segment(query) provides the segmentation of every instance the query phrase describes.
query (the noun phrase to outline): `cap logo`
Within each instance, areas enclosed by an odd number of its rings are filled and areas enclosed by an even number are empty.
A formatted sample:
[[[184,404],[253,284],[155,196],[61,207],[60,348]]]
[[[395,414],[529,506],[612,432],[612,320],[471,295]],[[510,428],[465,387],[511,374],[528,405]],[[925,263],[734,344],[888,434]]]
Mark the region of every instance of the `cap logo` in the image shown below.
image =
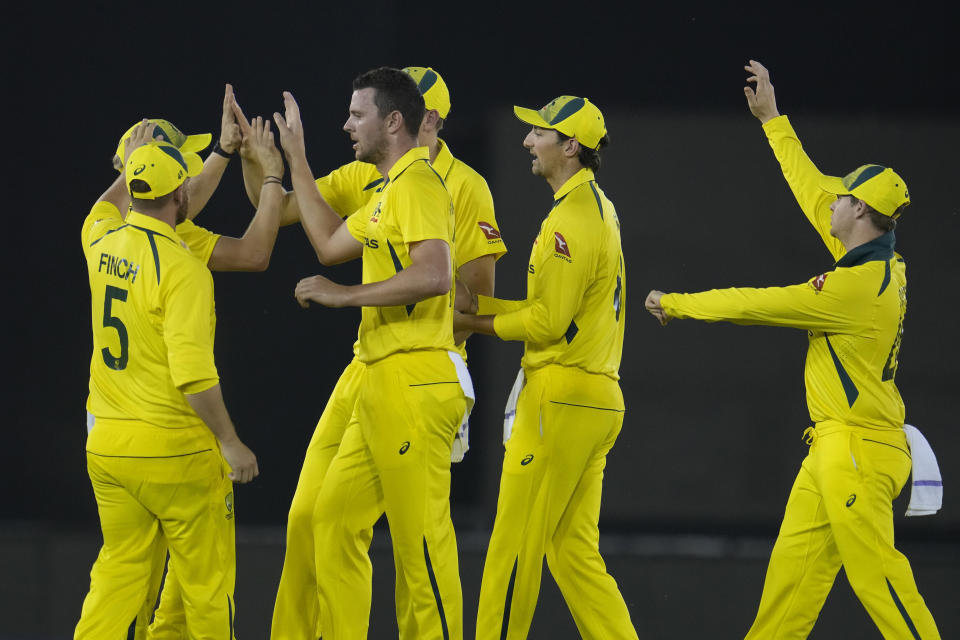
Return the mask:
[[[133,175],[139,175],[145,170],[146,166],[145,164],[141,164],[140,166],[136,168],[133,172]]]
[[[586,101],[582,98],[574,98],[562,106],[557,113],[550,117],[543,118],[552,125],[565,120],[569,117],[578,112],[584,105]],[[542,111],[549,113],[548,110],[553,105],[548,105]]]

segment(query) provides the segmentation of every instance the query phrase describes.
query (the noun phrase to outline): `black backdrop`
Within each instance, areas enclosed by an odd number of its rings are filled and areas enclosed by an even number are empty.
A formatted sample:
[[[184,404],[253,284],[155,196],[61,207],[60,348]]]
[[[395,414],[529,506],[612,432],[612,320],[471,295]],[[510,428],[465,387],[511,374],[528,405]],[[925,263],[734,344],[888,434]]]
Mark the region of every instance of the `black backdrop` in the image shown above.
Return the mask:
[[[4,323],[6,442],[0,454],[12,490],[3,491],[0,521],[39,520],[60,526],[96,529],[96,511],[84,468],[84,403],[89,352],[89,297],[77,232],[87,209],[114,177],[109,161],[119,134],[139,117],[167,117],[188,132],[217,131],[223,82],[232,82],[247,113],[267,115],[281,106],[280,90],[291,89],[301,102],[314,172],[322,173],[350,159],[349,142],[341,130],[353,75],[374,65],[430,65],[441,71],[451,90],[454,107],[444,134],[456,153],[489,178],[509,252],[498,269],[500,295],[522,297],[526,255],[551,195],[541,180],[530,176],[520,143],[525,129],[510,117],[510,104],[537,106],[564,92],[588,96],[604,109],[613,140],[599,181],[620,211],[627,254],[630,320],[622,374],[628,410],[624,435],[609,461],[604,526],[629,530],[774,531],[803,449],[802,332],[678,323],[662,330],[641,311],[646,290],[796,283],[829,268],[829,259],[793,204],[759,129],[742,102],[743,64],[752,56],[770,67],[781,105],[824,170],[841,174],[864,162],[890,163],[902,171],[915,197],[898,237],[910,269],[910,303],[899,378],[911,420],[924,429],[939,454],[948,484],[960,450],[955,428],[957,275],[953,244],[958,228],[954,174],[958,133],[955,35],[940,10],[860,2],[829,9],[793,4],[752,10],[688,3],[624,8],[621,3],[420,5],[376,1],[357,5],[140,7],[95,3],[68,8],[51,5],[17,6],[3,26],[5,104],[4,209],[10,219],[4,261],[7,301]],[[216,275],[218,320],[217,357],[227,401],[241,434],[259,456],[263,476],[238,492],[242,524],[282,525],[312,426],[349,355],[359,314],[354,310],[299,310],[291,293],[298,278],[320,271],[298,226],[282,230],[268,273]],[[454,507],[460,523],[492,524],[500,456],[498,416],[520,354],[519,346],[472,338],[470,361],[481,400],[474,416],[474,450],[455,472]],[[221,233],[241,234],[253,210],[242,195],[239,166],[231,166],[200,222]],[[903,524],[908,536],[950,538],[960,531],[960,511],[949,505],[939,517]],[[341,282],[358,281],[358,267],[351,265],[323,271]]]

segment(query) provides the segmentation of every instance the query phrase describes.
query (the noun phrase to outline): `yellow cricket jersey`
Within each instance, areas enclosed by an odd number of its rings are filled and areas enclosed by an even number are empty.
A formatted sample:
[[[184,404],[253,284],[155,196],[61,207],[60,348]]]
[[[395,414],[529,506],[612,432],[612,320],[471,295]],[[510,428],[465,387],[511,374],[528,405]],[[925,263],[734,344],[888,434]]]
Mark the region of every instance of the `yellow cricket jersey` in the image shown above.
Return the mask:
[[[449,147],[443,140],[439,140],[440,149],[432,166],[442,179],[453,201],[455,213],[455,250],[454,263],[457,268],[468,262],[485,255],[493,255],[498,259],[507,251],[499,230],[495,215],[492,195],[484,178],[467,164],[454,157]],[[372,200],[381,190],[384,180],[375,165],[365,162],[353,161],[316,180],[317,188],[326,202],[342,217],[346,218]]]
[[[662,296],[661,305],[673,317],[800,328],[808,330],[809,344],[805,367],[807,404],[812,422],[836,421],[848,425],[884,429],[900,429],[904,421],[904,404],[894,382],[906,308],[905,261],[894,251],[895,237],[892,231],[847,252],[839,241],[830,234],[830,203],[837,197],[819,188],[820,172],[806,154],[785,115],[768,121],[764,127],[784,175],[802,209],[837,261],[834,269],[799,285],[760,289],[735,288],[692,294],[671,294]]]
[[[186,400],[183,394],[203,392],[219,382],[213,356],[215,320],[212,276],[204,264],[193,255],[170,225],[132,210],[123,221],[115,205],[98,201],[83,224],[82,240],[91,291],[93,341],[87,409],[98,420],[88,439],[87,450],[94,454],[149,457],[185,454],[211,447],[212,434]]]
[[[507,251],[499,230],[495,215],[492,195],[484,178],[467,164],[454,157],[448,145],[442,140],[438,140],[440,148],[432,167],[442,178],[453,201],[455,216],[452,258],[456,268],[485,255],[494,255],[497,260]],[[376,166],[367,162],[353,161],[316,180],[317,188],[326,202],[342,217],[347,217],[379,195],[384,181]],[[464,343],[456,347],[463,358],[467,358]],[[359,343],[354,344],[354,354],[358,355]]]
[[[559,364],[618,379],[624,338],[626,283],[619,222],[614,206],[598,186],[591,170],[582,168],[555,193],[553,208],[544,220],[532,250],[528,267],[526,301],[508,301],[479,296],[479,315],[495,314],[494,327],[500,339],[525,341],[524,369],[531,370],[550,364]]]
[[[452,201],[440,177],[429,164],[427,147],[416,147],[404,154],[391,168],[377,197],[347,219],[348,230],[357,240],[363,243],[363,284],[386,280],[410,266],[409,245],[424,240],[441,239],[451,246],[454,232],[454,217]],[[452,315],[453,291],[452,287],[448,294],[432,297],[411,305],[387,307],[363,307],[359,336],[358,358],[365,363],[372,363],[396,352],[439,349],[453,350]]]

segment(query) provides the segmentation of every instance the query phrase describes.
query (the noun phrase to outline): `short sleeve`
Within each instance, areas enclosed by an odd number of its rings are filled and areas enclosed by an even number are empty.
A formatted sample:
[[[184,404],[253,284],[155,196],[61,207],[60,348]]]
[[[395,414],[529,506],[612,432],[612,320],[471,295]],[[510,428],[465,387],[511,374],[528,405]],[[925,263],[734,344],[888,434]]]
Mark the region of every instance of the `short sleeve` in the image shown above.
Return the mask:
[[[192,254],[198,258],[203,264],[207,264],[214,249],[221,236],[202,227],[189,220],[187,220],[177,225],[176,230],[177,234],[187,245]]]
[[[163,279],[163,334],[171,377],[175,386],[182,391],[186,389],[197,392],[214,385],[219,379],[214,360],[213,350],[214,334],[214,299],[212,275],[204,266],[190,258],[180,262]],[[205,386],[200,383],[210,382]]]

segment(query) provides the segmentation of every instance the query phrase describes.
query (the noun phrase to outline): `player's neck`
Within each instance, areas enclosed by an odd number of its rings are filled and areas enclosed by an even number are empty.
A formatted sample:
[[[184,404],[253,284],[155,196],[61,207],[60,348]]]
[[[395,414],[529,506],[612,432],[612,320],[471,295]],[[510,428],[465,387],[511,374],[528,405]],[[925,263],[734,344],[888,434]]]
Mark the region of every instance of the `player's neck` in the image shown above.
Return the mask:
[[[410,136],[406,136],[395,139],[388,147],[382,160],[376,164],[377,169],[386,180],[389,172],[399,159],[412,149],[418,146],[418,141],[416,137]]]
[[[555,193],[572,177],[582,168],[578,160],[577,161],[567,162],[557,168],[557,170],[548,176],[544,176],[554,193]]]
[[[883,235],[885,233],[872,225],[858,225],[849,232],[845,238],[839,238],[847,253],[848,252]]]

